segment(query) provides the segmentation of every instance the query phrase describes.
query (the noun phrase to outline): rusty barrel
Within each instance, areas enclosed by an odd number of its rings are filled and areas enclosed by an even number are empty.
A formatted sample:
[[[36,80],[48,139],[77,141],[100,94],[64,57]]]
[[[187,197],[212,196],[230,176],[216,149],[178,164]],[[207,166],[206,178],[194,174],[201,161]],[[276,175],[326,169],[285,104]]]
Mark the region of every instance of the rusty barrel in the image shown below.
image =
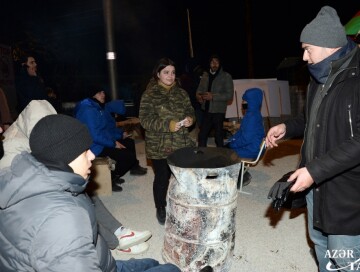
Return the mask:
[[[176,151],[168,157],[168,163],[173,174],[171,178],[167,195],[167,215],[165,225],[164,243],[162,253],[164,261],[176,264],[183,271],[199,271],[204,265],[211,265],[215,271],[230,271],[235,238],[235,219],[237,204],[237,182],[240,166],[236,153],[226,148],[204,147],[202,148],[183,148]]]

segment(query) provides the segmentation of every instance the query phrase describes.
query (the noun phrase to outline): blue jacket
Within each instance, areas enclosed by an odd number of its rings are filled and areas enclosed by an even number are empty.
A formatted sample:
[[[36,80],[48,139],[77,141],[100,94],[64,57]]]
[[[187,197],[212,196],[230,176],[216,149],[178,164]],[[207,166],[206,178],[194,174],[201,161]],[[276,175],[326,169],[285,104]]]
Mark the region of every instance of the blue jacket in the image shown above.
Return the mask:
[[[115,141],[123,137],[123,130],[116,127],[116,122],[114,118],[111,114],[113,112],[123,115],[126,109],[123,100],[117,100],[106,103],[104,108],[101,107],[100,104],[93,99],[87,98],[77,103],[74,112],[75,117],[83,123],[88,127],[93,140],[93,143],[90,148],[93,153],[97,156],[102,152],[104,147],[115,147]]]
[[[239,157],[244,158],[256,158],[260,150],[260,145],[262,141],[265,136],[265,131],[263,122],[263,118],[261,114],[261,108],[263,97],[263,93],[261,89],[257,88],[252,88],[245,91],[243,95],[242,99],[246,101],[248,105],[248,108],[241,122],[240,128],[229,140],[229,146],[236,152]]]

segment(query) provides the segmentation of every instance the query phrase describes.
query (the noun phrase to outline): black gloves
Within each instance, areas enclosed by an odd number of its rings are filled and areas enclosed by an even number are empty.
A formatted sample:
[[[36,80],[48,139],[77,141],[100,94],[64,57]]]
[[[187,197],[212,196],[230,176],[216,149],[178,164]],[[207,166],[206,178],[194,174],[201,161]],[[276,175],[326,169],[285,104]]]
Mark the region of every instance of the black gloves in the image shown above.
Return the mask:
[[[268,195],[268,199],[272,199],[272,207],[277,211],[279,211],[284,205],[287,200],[288,200],[291,187],[292,187],[295,182],[296,181],[287,182],[288,179],[294,171],[293,171],[286,173],[281,179],[276,182],[275,183],[271,188]],[[291,204],[290,202],[290,206],[291,208]],[[289,206],[289,203],[288,205],[285,206]]]
[[[286,181],[279,180],[274,184],[270,190],[268,195],[268,199],[273,199],[272,206],[275,210],[279,211],[282,206],[283,208],[284,203],[287,201],[290,191],[291,188],[295,182],[295,181],[288,182]]]
[[[294,171],[292,171],[287,173],[274,184],[271,188],[268,195],[268,199],[272,199],[272,206],[277,212],[281,208],[285,208],[289,209],[300,208],[306,206],[306,195],[311,188],[311,187],[301,192],[293,193],[289,191],[295,182],[295,180],[290,182],[287,181],[288,179]]]

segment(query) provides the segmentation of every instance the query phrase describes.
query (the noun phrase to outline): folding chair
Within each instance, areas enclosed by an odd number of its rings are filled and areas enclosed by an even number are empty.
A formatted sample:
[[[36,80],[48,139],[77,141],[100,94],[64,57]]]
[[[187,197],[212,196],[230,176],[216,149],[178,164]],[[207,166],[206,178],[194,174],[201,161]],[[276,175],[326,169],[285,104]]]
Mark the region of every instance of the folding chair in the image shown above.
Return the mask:
[[[256,159],[252,161],[241,160],[240,163],[241,163],[240,172],[241,177],[240,178],[240,186],[238,192],[246,194],[251,194],[251,193],[243,191],[243,180],[245,172],[247,172],[250,166],[255,166],[263,156],[264,155],[263,152],[265,150],[266,146],[265,139],[263,139],[261,143],[259,152]]]

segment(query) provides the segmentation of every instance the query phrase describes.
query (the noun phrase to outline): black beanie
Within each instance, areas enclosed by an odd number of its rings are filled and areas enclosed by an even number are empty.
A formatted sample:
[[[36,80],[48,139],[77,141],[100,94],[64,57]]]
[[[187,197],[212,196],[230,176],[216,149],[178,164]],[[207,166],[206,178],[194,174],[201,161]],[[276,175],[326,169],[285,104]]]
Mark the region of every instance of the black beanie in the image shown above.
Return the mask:
[[[40,161],[61,162],[68,164],[78,157],[81,154],[88,149],[89,149],[92,143],[92,139],[87,127],[75,118],[66,115],[58,114],[52,114],[44,117],[38,121],[31,132],[29,140],[30,148],[33,156]]]
[[[347,38],[346,34],[345,29],[341,23],[336,11],[336,10],[329,6],[323,6],[315,18],[308,24],[305,27],[302,31],[300,38],[300,42],[317,46],[322,47],[331,48],[335,48],[342,47],[347,44]]]
[[[85,92],[86,99],[87,98],[91,98],[95,96],[98,92],[104,91],[107,97],[108,91],[104,84],[90,84]]]

